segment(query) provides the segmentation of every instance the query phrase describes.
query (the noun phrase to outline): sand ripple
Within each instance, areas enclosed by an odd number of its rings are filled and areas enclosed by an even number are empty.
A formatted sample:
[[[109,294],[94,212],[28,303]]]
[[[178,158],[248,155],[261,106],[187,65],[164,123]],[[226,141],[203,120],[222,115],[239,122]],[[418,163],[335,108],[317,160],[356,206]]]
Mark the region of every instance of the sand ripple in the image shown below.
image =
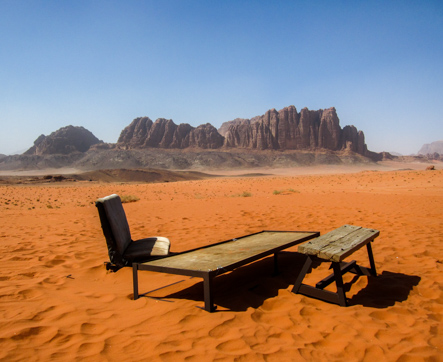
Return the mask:
[[[150,184],[81,184],[54,186],[0,186],[0,359],[5,361],[78,360],[86,361],[139,360],[227,360],[276,361],[286,360],[371,361],[443,361],[443,221],[443,171],[398,171],[310,176],[277,176]],[[344,308],[290,292],[302,260],[293,249],[281,255],[279,276],[272,277],[273,258],[268,258],[215,279],[215,296],[218,312],[210,314],[198,308],[203,305],[202,284],[200,279],[145,272],[140,272],[140,290],[148,295],[136,301],[132,301],[132,276],[130,268],[114,273],[106,272],[103,263],[108,257],[94,202],[96,198],[112,193],[135,195],[141,200],[125,206],[134,238],[158,234],[171,238],[173,251],[186,250],[264,229],[328,231],[347,223],[380,229],[382,235],[372,244],[379,277],[355,279],[350,273],[344,277],[351,306]],[[327,264],[314,267],[306,281],[314,283],[329,273]],[[353,254],[359,263],[368,264],[365,250]]]

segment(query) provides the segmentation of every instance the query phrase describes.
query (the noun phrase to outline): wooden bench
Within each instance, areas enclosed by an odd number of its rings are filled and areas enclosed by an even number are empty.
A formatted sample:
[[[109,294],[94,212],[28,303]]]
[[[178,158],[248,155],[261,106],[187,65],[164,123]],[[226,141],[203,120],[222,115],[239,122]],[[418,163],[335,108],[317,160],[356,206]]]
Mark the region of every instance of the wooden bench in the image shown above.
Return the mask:
[[[359,275],[376,276],[376,270],[371,246],[371,242],[381,233],[377,230],[370,229],[349,225],[345,225],[324,235],[298,246],[298,252],[307,255],[307,259],[294,285],[292,292],[302,294],[343,306],[347,306],[347,302],[344,288],[342,275],[349,271]],[[302,283],[312,264],[315,258],[321,261],[331,261],[332,265],[333,273],[319,282],[313,287]],[[364,246],[366,244],[370,264],[370,268],[366,268],[358,265],[355,260],[347,263],[342,262],[345,258]],[[336,293],[325,290],[323,289],[334,281],[335,280],[337,288]]]

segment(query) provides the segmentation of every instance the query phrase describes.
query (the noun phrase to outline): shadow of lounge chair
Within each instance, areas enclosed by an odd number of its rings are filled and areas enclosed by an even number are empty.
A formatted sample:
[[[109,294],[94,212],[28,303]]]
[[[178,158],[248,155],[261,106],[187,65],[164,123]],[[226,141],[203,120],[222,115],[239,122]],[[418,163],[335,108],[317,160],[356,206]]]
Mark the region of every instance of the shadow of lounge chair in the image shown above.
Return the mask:
[[[129,226],[121,200],[118,195],[114,194],[97,200],[95,204],[98,209],[101,224],[107,245],[110,262],[105,263],[107,270],[116,271],[125,266],[132,266],[132,262],[142,262],[153,259],[162,257],[169,256],[170,242],[168,238],[157,236],[136,240],[132,240]]]

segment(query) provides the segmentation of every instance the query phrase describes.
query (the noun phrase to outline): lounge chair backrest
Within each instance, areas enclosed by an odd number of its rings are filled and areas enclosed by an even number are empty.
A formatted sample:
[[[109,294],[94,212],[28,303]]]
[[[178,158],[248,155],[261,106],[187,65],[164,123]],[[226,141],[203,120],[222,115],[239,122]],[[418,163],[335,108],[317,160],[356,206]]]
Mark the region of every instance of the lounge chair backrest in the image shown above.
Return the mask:
[[[115,241],[117,251],[121,254],[122,256],[128,246],[131,242],[131,236],[130,231],[125,212],[123,208],[121,200],[119,196],[115,194],[108,196],[97,200],[97,202],[102,204],[111,230]]]

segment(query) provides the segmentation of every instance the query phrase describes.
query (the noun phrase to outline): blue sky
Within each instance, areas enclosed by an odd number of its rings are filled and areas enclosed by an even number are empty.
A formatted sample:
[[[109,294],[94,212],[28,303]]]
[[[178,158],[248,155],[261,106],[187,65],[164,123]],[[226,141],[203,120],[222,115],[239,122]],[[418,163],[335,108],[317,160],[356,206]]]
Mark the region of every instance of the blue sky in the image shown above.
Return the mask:
[[[116,142],[121,131],[136,117],[165,118],[195,126],[209,122],[218,128],[222,123],[238,117],[251,118],[273,108],[280,109],[293,104],[298,110],[336,107],[341,127],[351,124],[364,131],[369,149],[375,151],[395,151],[405,154],[416,153],[423,144],[443,139],[443,1],[316,1],[192,1],[102,1],[0,0],[0,153],[8,154],[29,148],[40,134],[46,135],[69,124],[85,127],[105,142]]]

